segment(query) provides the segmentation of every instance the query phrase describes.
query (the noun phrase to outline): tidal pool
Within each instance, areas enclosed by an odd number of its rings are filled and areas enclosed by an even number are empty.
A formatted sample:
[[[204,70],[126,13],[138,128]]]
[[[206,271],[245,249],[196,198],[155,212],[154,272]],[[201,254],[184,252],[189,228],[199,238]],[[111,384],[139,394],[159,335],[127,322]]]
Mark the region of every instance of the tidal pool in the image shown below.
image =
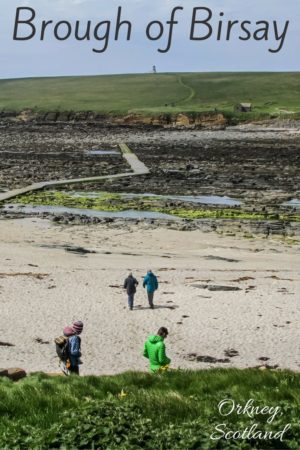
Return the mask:
[[[90,155],[121,155],[119,154],[121,153],[116,150],[90,150],[86,152],[86,153]]]
[[[149,198],[167,200],[176,200],[184,202],[188,202],[198,204],[225,205],[223,206],[240,206],[241,204],[240,200],[235,199],[225,196],[192,196],[170,195],[161,195],[149,193],[135,194],[137,193],[115,193],[122,198],[126,199],[143,198]],[[68,195],[75,197],[99,198],[108,193],[98,192],[82,192],[68,192]]]
[[[60,215],[65,214],[82,215],[90,217],[109,218],[118,218],[141,219],[157,219],[178,220],[180,219],[172,215],[162,213],[147,211],[142,211],[128,210],[116,212],[106,211],[100,211],[88,209],[71,208],[59,206],[36,206],[30,205],[10,204],[6,204],[3,209],[6,211],[19,212],[26,214],[34,214],[41,213],[58,214]]]
[[[299,207],[300,207],[300,200],[298,199],[293,199],[289,201],[282,204],[284,206]]]

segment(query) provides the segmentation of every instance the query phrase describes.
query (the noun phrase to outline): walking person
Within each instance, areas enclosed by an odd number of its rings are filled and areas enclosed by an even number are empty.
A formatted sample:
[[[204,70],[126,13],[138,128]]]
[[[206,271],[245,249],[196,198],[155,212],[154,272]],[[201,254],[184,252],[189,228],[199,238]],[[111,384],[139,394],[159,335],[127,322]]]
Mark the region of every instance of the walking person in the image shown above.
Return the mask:
[[[166,350],[164,340],[168,335],[168,331],[166,327],[161,327],[158,331],[156,335],[152,335],[148,337],[147,341],[145,342],[144,347],[143,356],[149,359],[150,367],[150,372],[154,373],[162,369],[167,366],[171,363],[171,359],[166,356]]]
[[[132,273],[129,273],[128,277],[125,279],[124,284],[124,289],[126,289],[128,297],[128,304],[129,310],[133,310],[134,302],[134,296],[136,292],[136,286],[138,285],[138,281],[134,278]]]
[[[81,340],[80,335],[83,329],[83,321],[75,321],[72,326],[68,326],[64,328],[63,332],[63,336],[55,339],[57,353],[60,359],[60,366],[63,372],[67,375],[74,374],[79,375],[79,365],[82,364],[80,357],[81,357]]]
[[[151,309],[154,309],[154,305],[153,301],[154,297],[154,293],[158,288],[158,282],[157,278],[150,269],[144,278],[143,283],[143,287],[147,289],[147,293],[149,305]]]
[[[79,335],[82,333],[83,327],[83,322],[81,321],[78,321],[74,322],[71,328],[72,328],[74,333],[73,334],[69,339],[69,345],[70,363],[71,363],[69,371],[74,374],[79,375],[79,365],[83,363],[82,362],[80,358],[81,356],[81,339]]]

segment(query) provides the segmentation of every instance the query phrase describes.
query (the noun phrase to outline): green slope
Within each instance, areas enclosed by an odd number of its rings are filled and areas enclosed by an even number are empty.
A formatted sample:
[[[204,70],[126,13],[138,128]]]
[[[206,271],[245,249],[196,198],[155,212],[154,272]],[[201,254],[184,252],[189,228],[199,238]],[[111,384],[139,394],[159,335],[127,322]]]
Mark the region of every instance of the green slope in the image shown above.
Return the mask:
[[[44,110],[51,111],[57,110],[92,111],[103,113],[117,113],[140,112],[152,114],[157,114],[161,112],[198,112],[218,110],[232,112],[235,104],[239,102],[252,102],[255,113],[279,114],[291,114],[300,113],[300,72],[298,73],[200,73],[121,75],[78,77],[36,78],[26,79],[0,80],[0,110],[11,110],[18,111],[26,109]]]
[[[6,379],[0,379],[0,446],[1,450],[49,449],[74,450],[78,449],[135,450],[156,450],[271,449],[299,449],[300,435],[299,415],[300,411],[300,374],[287,371],[216,369],[200,371],[176,371],[153,375],[135,372],[129,372],[114,376],[90,377],[58,377],[50,378],[42,374],[31,376],[14,384]],[[258,430],[276,433],[290,425],[282,440],[278,436],[271,439],[222,439],[215,441],[209,438],[219,424],[224,424],[223,429],[235,431],[249,429],[256,422]],[[243,409],[250,400],[257,409],[252,418],[245,412],[238,412],[233,406],[241,405]],[[231,399],[228,406],[220,412],[218,404],[225,399]]]

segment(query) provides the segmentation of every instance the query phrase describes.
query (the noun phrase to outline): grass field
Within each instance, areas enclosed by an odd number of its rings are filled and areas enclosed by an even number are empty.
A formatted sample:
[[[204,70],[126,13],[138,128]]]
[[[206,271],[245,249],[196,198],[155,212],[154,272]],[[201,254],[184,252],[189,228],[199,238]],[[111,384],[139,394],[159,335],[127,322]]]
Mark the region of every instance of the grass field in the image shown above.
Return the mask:
[[[254,105],[253,116],[269,115],[284,116],[300,115],[300,72],[298,73],[179,73],[101,76],[50,78],[41,78],[0,80],[0,110],[7,110],[20,111],[26,109],[31,109],[39,111],[92,111],[107,114],[125,114],[132,112],[154,115],[165,113],[221,111],[229,114],[233,112],[234,105],[240,102],[250,102]]]
[[[251,369],[245,370],[227,369],[213,369],[204,371],[175,371],[154,375],[130,372],[114,376],[92,377],[59,377],[51,378],[43,374],[33,375],[15,384],[7,379],[0,379],[0,450],[39,449],[59,448],[64,449],[89,449],[132,450],[136,449],[157,450],[256,449],[300,449],[300,374],[287,372]],[[210,439],[218,424],[223,424],[227,431],[242,431],[257,423],[257,430],[279,432],[291,423],[283,438],[261,439],[254,437],[243,439]],[[229,414],[229,409],[219,410],[219,402],[230,398],[230,406],[240,404],[243,408],[251,398],[258,409],[251,418],[246,412],[238,414],[236,410]],[[269,412],[262,413],[262,408],[267,406]]]

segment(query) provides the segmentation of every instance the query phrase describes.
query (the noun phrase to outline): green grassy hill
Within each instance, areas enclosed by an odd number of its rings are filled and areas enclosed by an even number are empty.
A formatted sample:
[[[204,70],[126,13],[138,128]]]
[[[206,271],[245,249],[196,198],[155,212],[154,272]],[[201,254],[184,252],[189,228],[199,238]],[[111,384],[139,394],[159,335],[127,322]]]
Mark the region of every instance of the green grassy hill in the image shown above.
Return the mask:
[[[0,80],[0,110],[9,110],[18,111],[26,109],[32,109],[40,111],[92,111],[103,113],[127,114],[129,112],[140,112],[147,114],[190,112],[222,111],[230,113],[237,102],[252,102],[255,114],[287,115],[300,114],[300,72],[298,73],[179,73],[101,76],[41,78]]]
[[[146,450],[273,449],[300,449],[300,374],[282,371],[256,370],[214,369],[201,371],[175,371],[153,375],[144,373],[130,372],[114,376],[90,377],[48,377],[43,374],[33,375],[15,384],[7,379],[0,379],[0,450],[50,449],[85,450],[91,449],[130,450],[142,449]],[[258,437],[214,440],[210,438],[219,424],[224,424],[221,430],[241,432],[257,423],[257,430],[273,432],[273,439],[258,439]],[[244,407],[250,399],[259,410],[251,419],[246,412],[238,414],[236,410],[227,415],[234,404]],[[231,399],[232,403],[220,412],[218,405],[224,399]],[[284,430],[289,423],[291,427],[284,433],[282,441],[274,433]],[[267,411],[262,414],[262,407],[268,407]],[[218,437],[223,435],[218,431]]]

